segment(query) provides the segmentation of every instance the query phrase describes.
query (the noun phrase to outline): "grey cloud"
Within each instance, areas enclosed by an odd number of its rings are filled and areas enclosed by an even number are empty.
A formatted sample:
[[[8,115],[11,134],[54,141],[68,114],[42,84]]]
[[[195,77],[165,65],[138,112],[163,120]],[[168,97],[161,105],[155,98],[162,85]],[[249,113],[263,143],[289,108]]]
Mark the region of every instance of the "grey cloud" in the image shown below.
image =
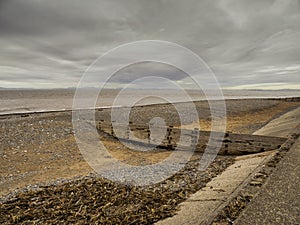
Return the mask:
[[[118,72],[113,76],[111,77],[110,82],[118,83],[122,83],[126,84],[135,80],[145,77],[153,76],[157,76],[168,79],[172,81],[182,80],[183,79],[187,77],[188,75],[182,71],[169,65],[158,63],[149,62],[146,62],[142,63],[137,63],[125,68]]]
[[[205,1],[191,0],[186,1],[162,0],[153,1],[145,0],[119,0],[111,1],[107,0],[95,1],[66,0],[62,1],[54,0],[49,1],[31,0],[0,0],[0,66],[15,67],[15,71],[0,70],[0,84],[10,82],[11,85],[19,79],[26,86],[26,79],[48,80],[49,87],[54,87],[61,78],[66,86],[76,86],[82,73],[97,57],[114,47],[128,42],[146,39],[157,39],[175,42],[189,48],[205,60],[215,73],[222,86],[232,86],[246,84],[281,82],[292,83],[299,83],[299,71],[293,71],[284,68],[300,65],[300,0],[263,0],[251,1],[241,0]],[[123,84],[140,76],[155,73],[160,74],[164,73],[167,78],[180,81],[186,81],[185,76],[180,72],[156,66],[143,66],[129,69],[125,74],[114,77],[111,82]],[[275,72],[260,72],[271,66],[278,68]],[[114,63],[120,63],[117,59]],[[23,69],[21,74],[19,68]]]

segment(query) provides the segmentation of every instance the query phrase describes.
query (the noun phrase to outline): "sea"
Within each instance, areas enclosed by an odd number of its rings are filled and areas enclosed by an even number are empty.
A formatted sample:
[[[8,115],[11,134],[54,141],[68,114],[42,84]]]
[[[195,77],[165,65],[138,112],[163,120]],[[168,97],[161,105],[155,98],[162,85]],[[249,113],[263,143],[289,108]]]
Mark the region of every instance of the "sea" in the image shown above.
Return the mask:
[[[9,114],[21,113],[38,112],[57,111],[72,110],[74,101],[75,94],[77,90],[71,89],[51,89],[47,90],[27,89],[0,89],[0,115]],[[177,90],[164,90],[160,89],[156,90],[150,90],[132,89],[125,92],[121,92],[117,89],[108,89],[106,90],[102,90],[98,96],[94,101],[95,103],[92,107],[100,108],[115,107],[139,105],[145,105],[165,103],[169,102],[170,103],[205,100],[207,99],[206,95],[202,92],[197,90],[186,90],[185,93]],[[209,100],[234,99],[268,98],[300,97],[300,90],[223,90],[222,95],[218,94],[214,95],[212,90],[208,95]],[[90,101],[95,92],[98,93],[98,90],[88,90],[80,92],[85,94],[82,98]]]

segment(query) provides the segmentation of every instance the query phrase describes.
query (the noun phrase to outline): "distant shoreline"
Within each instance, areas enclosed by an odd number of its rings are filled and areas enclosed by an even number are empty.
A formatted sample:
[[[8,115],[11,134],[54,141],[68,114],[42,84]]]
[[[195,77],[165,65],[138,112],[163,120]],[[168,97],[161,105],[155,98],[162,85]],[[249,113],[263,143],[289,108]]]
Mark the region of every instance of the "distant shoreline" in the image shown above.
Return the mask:
[[[71,112],[75,109],[68,109],[64,108],[65,109],[56,109],[42,110],[44,109],[38,110],[30,110],[22,112],[11,112],[6,113],[0,109],[0,117],[5,116],[19,116],[26,115],[39,114],[54,113],[67,112]],[[229,98],[224,98],[225,101],[240,100],[272,100],[291,101],[295,101],[300,102],[300,98],[299,96],[279,97],[256,97],[248,96],[250,97],[245,96],[241,96],[241,98],[233,98],[227,97]],[[165,102],[158,103],[140,104],[134,106],[134,107],[155,106],[159,106],[173,104],[181,104],[189,102],[187,101],[180,101],[178,102],[167,103]],[[76,109],[77,110],[96,110],[105,109],[118,108],[122,108],[131,107],[129,106],[123,105],[115,106],[111,106],[107,105],[109,106],[104,106],[92,108],[84,109]],[[192,101],[193,102],[205,102],[208,100],[202,99],[204,100],[200,100]],[[220,101],[223,99],[214,99],[211,101]]]

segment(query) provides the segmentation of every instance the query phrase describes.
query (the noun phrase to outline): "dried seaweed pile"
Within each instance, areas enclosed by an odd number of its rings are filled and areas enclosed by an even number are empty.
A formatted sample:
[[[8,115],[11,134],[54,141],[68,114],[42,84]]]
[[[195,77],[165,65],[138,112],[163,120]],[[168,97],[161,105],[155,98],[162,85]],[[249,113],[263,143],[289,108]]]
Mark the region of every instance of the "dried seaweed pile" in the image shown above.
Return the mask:
[[[161,183],[145,187],[128,186],[94,176],[87,177],[75,180],[69,181],[63,184],[41,186],[35,190],[28,190],[20,192],[0,203],[0,223],[3,224],[100,224],[149,224],[172,215],[176,212],[178,204],[186,199],[190,194],[195,192],[205,185],[212,178],[221,172],[233,162],[232,158],[220,157],[204,172],[196,170],[199,160],[190,161],[185,168],[167,180]]]

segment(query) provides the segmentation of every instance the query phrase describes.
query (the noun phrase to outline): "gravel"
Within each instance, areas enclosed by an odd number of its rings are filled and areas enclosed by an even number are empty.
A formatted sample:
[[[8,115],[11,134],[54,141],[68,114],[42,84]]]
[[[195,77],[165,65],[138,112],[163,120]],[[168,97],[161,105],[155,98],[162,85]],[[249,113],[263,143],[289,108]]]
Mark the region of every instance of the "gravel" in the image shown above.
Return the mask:
[[[234,158],[226,157],[218,157],[204,173],[196,169],[201,155],[194,155],[193,159],[183,169],[173,176],[163,182],[153,185],[142,187],[117,183],[92,175],[77,179],[44,185],[29,187],[11,194],[5,198],[2,198],[0,205],[0,223],[5,224],[103,224],[148,224],[153,223],[161,219],[174,215],[178,208],[178,204],[187,199],[190,195],[201,188],[214,177],[232,164]]]

